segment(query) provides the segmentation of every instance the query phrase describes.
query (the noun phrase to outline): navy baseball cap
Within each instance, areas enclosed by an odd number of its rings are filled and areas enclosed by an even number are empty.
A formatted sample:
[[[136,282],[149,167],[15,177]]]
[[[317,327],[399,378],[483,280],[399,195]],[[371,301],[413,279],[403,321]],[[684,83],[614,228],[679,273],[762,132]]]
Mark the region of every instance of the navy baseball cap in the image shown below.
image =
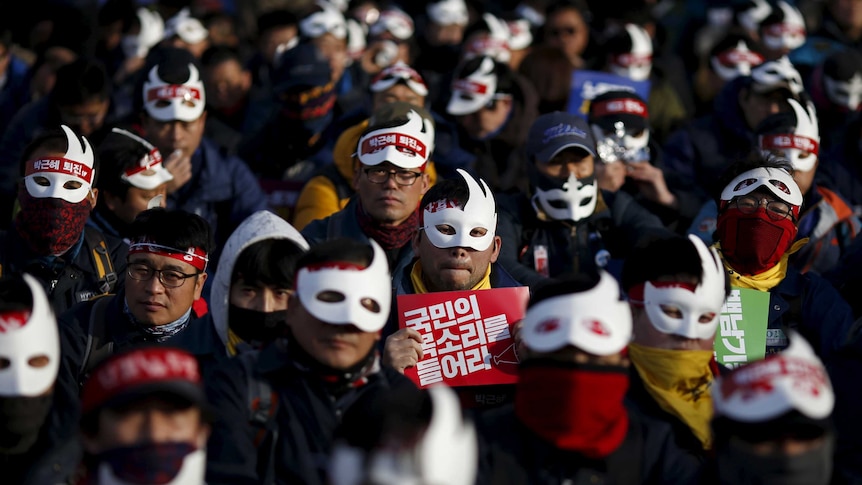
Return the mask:
[[[526,146],[527,156],[540,162],[546,163],[563,150],[569,148],[579,148],[596,157],[596,144],[590,128],[586,120],[581,116],[559,111],[541,115],[534,122],[530,129]]]

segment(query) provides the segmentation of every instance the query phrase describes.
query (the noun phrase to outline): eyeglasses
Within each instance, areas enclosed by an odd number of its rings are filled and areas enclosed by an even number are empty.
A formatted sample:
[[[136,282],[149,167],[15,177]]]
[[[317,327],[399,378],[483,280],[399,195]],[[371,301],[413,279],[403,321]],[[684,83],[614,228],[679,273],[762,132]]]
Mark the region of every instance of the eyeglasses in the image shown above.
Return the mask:
[[[139,281],[148,281],[152,278],[154,274],[158,274],[158,279],[161,284],[167,288],[177,288],[182,286],[187,278],[195,277],[200,273],[187,274],[174,270],[158,270],[144,263],[130,263],[127,268],[127,274],[133,279]]]
[[[400,169],[400,170],[380,168],[365,168],[364,171],[369,181],[376,184],[385,184],[393,174],[397,184],[403,186],[412,186],[422,174],[421,172],[415,172],[408,170]]]
[[[780,200],[771,200],[753,196],[742,196],[737,198],[733,202],[740,211],[745,214],[750,214],[756,212],[760,206],[765,206],[767,215],[773,220],[780,220],[784,219],[790,215],[792,216],[792,209],[790,205]]]

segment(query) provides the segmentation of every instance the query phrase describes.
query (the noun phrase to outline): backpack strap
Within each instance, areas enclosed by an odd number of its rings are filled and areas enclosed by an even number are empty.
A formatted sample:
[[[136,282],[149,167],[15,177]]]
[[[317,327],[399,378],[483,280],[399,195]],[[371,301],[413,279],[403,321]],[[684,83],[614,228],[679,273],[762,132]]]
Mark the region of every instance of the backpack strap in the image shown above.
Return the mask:
[[[278,407],[278,395],[267,380],[255,372],[254,367],[259,351],[254,350],[239,353],[235,358],[241,363],[246,377],[247,386],[246,395],[249,422],[257,429],[253,442],[255,447],[258,451],[258,463],[257,470],[263,484],[273,483],[275,449],[278,436],[278,429],[275,417]],[[261,474],[262,466],[265,471]],[[263,461],[260,457],[266,457]],[[265,453],[260,452],[265,449]]]
[[[118,280],[108,249],[103,232],[85,226],[85,239],[90,250],[93,266],[98,276],[99,290],[104,294],[111,293],[114,289]]]
[[[113,299],[103,296],[95,298],[90,314],[87,331],[87,341],[84,356],[78,374],[81,386],[88,376],[93,367],[100,361],[113,353],[113,342],[104,343],[107,338],[107,331],[106,312],[109,302]]]

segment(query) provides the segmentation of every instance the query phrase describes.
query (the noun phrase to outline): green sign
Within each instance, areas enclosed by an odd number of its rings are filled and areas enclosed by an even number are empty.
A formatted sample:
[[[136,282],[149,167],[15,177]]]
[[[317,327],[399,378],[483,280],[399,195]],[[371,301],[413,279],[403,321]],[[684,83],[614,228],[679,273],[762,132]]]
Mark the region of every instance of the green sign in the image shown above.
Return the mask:
[[[723,365],[734,368],[765,357],[770,293],[751,289],[731,287],[731,292],[722,308],[719,325],[715,338],[715,346],[716,360]]]

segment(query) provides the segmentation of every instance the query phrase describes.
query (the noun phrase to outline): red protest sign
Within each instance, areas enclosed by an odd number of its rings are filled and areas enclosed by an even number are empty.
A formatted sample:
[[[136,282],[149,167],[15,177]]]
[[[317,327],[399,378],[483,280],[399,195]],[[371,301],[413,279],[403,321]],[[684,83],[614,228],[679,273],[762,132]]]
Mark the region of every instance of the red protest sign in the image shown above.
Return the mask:
[[[523,318],[529,296],[529,289],[525,287],[487,289],[407,295],[399,295],[397,299],[399,326],[413,328],[422,335],[423,360],[404,372],[419,388],[442,382],[452,387],[516,383],[518,361],[511,333],[511,326]]]

